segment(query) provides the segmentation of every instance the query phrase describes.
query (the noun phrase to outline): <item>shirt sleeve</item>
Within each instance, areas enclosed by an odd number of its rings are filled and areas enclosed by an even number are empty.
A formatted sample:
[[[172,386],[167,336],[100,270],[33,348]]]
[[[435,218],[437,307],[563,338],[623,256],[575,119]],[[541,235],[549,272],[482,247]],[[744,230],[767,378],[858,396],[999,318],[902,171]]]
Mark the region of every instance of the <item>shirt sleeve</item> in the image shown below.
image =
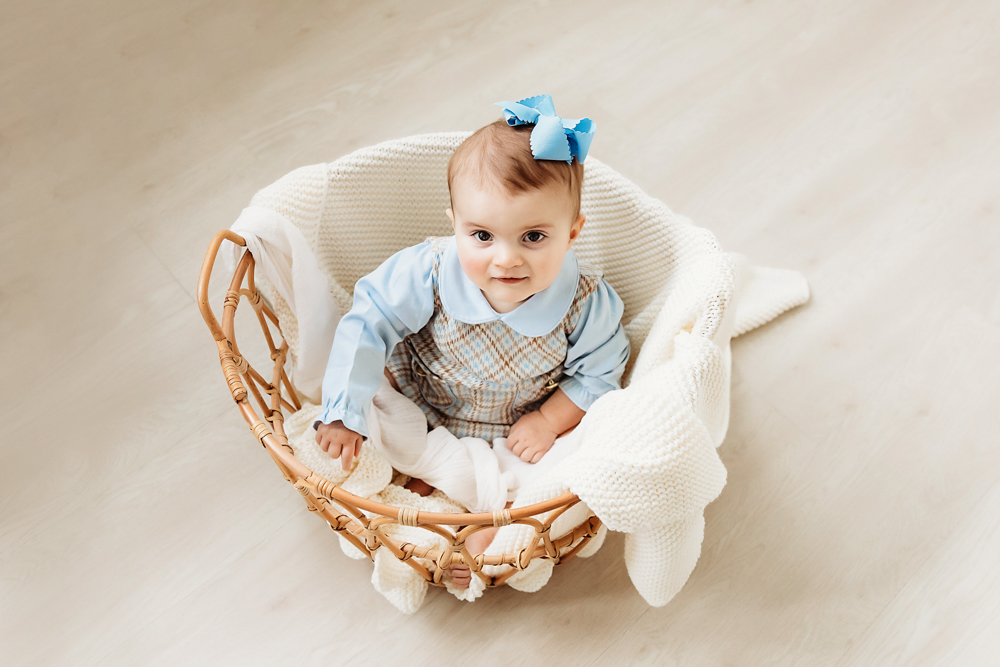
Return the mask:
[[[434,313],[433,271],[434,253],[428,241],[397,252],[370,274],[360,279],[355,286],[352,309],[338,323],[322,386],[323,408],[314,425],[341,420],[346,427],[364,436],[368,437],[367,418],[371,401],[381,381],[386,363],[394,348],[404,337],[421,329]]]
[[[560,388],[578,407],[586,411],[601,396],[610,391],[620,388],[620,381],[630,354],[630,345],[621,323],[624,304],[612,287],[602,279],[600,285],[585,301],[580,319],[574,331],[568,336],[569,346],[564,368],[566,376],[560,383]]]

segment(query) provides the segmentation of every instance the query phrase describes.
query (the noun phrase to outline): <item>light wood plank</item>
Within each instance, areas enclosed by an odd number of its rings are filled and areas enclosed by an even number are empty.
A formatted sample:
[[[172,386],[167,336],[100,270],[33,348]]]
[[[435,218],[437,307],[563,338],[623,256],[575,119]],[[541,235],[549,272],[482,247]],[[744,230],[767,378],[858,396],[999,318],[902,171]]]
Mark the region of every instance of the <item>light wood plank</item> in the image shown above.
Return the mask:
[[[877,619],[851,647],[838,664],[953,665],[994,665],[1000,652],[1000,575],[996,566],[1000,559],[1000,490],[999,484],[991,490],[961,524],[946,544],[942,545]]]
[[[484,664],[511,664],[521,655],[559,664],[988,664],[994,654],[1000,431],[995,369],[1000,367],[1000,206],[996,186],[1000,179],[1000,5],[982,0],[830,3],[652,1],[467,3],[385,2],[308,5],[110,2],[95,5],[7,2],[0,24],[0,365],[9,381],[0,390],[0,453],[0,660],[3,664],[374,663],[440,664],[443,656],[465,656]],[[593,153],[757,263],[804,270],[813,288],[813,302],[734,344],[733,418],[722,455],[730,483],[708,510],[704,553],[689,583],[665,609],[650,609],[632,589],[621,558],[623,536],[613,534],[597,557],[562,566],[541,593],[494,591],[470,606],[434,590],[419,615],[400,615],[369,586],[370,565],[343,557],[330,530],[305,511],[235,412],[193,295],[205,247],[215,230],[229,226],[256,191],[297,166],[331,160],[353,149],[410,133],[475,128],[497,117],[492,101],[550,91],[566,115],[590,115],[600,126]],[[226,273],[217,266],[211,292],[220,304]],[[261,341],[241,340],[253,359],[261,358]]]

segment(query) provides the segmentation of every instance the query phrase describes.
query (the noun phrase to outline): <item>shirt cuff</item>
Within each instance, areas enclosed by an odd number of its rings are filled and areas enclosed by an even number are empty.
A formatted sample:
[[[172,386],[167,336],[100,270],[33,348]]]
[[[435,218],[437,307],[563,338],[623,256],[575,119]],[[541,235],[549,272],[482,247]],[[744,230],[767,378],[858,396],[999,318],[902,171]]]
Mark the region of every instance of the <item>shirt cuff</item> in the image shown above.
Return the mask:
[[[579,378],[573,376],[563,377],[558,386],[576,406],[585,411],[589,410],[591,406],[602,394],[595,394],[590,392]]]
[[[342,421],[345,427],[361,435],[366,438],[369,436],[366,416],[350,410],[344,404],[332,404],[324,407],[317,420],[314,422],[313,427],[317,428],[320,423],[328,424],[338,420]]]

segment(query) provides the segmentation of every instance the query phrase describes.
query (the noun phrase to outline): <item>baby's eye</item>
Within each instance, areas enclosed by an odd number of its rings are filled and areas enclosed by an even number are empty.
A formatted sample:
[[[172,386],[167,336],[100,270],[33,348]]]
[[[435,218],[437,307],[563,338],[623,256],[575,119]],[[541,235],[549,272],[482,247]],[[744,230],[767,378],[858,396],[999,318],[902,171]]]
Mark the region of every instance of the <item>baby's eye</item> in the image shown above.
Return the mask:
[[[532,243],[536,243],[540,241],[546,237],[543,233],[536,231],[531,231],[526,234],[524,238],[527,242]]]
[[[490,233],[482,230],[474,232],[475,238],[481,242],[486,242],[490,241],[492,237]]]

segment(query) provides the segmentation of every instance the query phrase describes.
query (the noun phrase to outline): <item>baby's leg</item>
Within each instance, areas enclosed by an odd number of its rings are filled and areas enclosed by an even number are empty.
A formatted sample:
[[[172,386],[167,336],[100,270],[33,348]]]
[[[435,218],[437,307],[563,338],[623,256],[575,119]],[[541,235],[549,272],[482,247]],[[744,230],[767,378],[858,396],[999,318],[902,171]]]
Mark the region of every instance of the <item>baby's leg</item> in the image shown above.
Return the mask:
[[[499,529],[498,527],[489,527],[471,534],[467,539],[465,544],[467,551],[473,556],[483,553],[493,541]],[[458,588],[465,589],[469,586],[473,575],[471,570],[466,564],[453,564],[450,569],[454,583]],[[507,508],[511,507],[512,503],[508,502],[506,506]]]
[[[428,496],[436,489],[422,480],[417,478],[412,478],[406,483],[405,488],[421,496]],[[394,390],[400,392],[399,388],[394,378],[387,367],[384,371],[385,376]]]
[[[417,463],[426,449],[426,435],[427,423],[423,411],[412,401],[392,387],[391,376],[386,372],[385,381],[381,382],[372,400],[371,411],[368,417],[371,445],[396,469],[409,474],[407,469]]]
[[[411,478],[403,487],[420,496],[425,497],[431,494],[436,488],[418,478]]]
[[[480,554],[490,545],[498,532],[499,528],[495,527],[490,527],[472,534],[466,540],[466,547],[469,553],[473,556]],[[470,568],[464,564],[453,564],[450,569],[451,571],[453,582],[458,588],[465,589],[469,587],[473,574]]]

